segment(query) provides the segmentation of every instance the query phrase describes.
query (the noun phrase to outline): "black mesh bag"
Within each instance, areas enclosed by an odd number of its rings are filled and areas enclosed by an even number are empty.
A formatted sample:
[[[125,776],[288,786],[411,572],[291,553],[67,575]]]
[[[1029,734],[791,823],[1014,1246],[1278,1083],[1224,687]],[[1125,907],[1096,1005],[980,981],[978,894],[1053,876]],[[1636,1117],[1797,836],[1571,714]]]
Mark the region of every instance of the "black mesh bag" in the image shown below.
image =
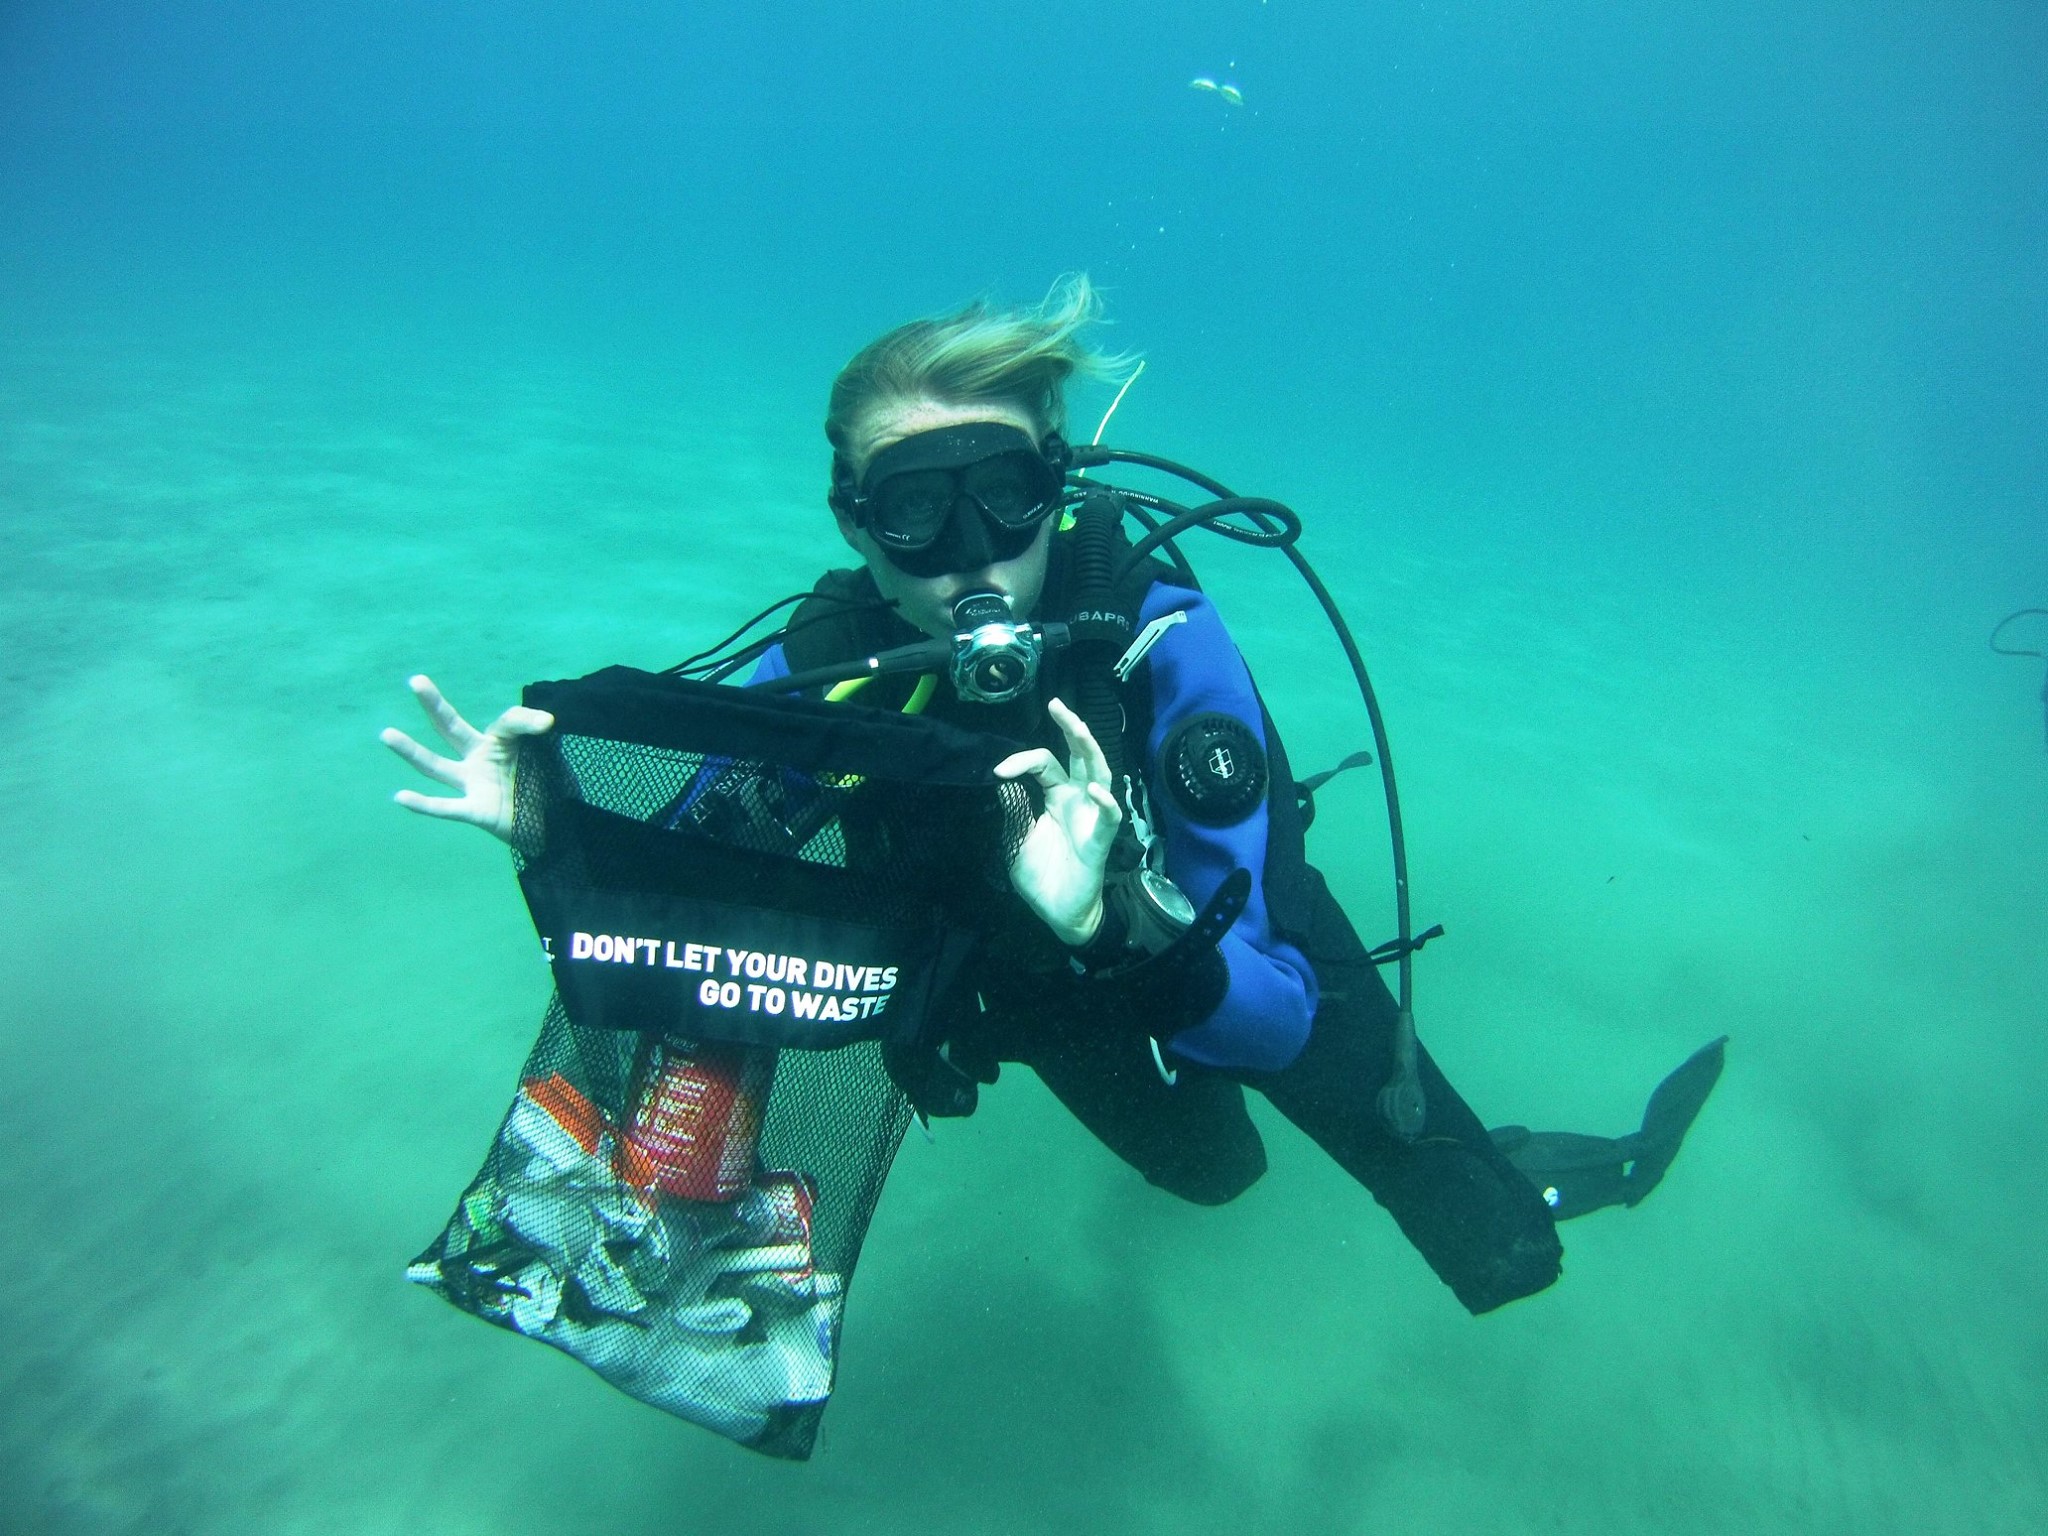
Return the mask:
[[[1035,809],[1027,794],[990,774],[1015,743],[898,713],[774,697],[612,667],[580,681],[530,685],[523,702],[555,714],[557,728],[521,751],[513,842],[521,886],[552,964],[555,994],[489,1157],[443,1232],[407,1273],[467,1312],[567,1351],[627,1393],[773,1456],[807,1458],[834,1379],[845,1291],[910,1109],[882,1064],[884,1046],[913,1040],[975,941],[973,912],[986,911]]]

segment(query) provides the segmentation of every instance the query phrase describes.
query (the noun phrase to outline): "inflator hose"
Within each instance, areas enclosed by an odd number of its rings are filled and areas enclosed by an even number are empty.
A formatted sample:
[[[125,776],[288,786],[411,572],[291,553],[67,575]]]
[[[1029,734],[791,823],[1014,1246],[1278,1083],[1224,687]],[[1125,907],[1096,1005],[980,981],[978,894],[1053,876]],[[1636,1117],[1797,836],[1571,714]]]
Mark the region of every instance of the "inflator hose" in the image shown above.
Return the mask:
[[[1085,496],[1074,514],[1075,524],[1069,545],[1074,613],[1068,624],[1075,665],[1068,669],[1073,706],[1109,759],[1113,785],[1119,785],[1130,770],[1124,740],[1124,713],[1112,667],[1134,638],[1137,619],[1117,606],[1115,588],[1123,510],[1114,493],[1096,489]]]

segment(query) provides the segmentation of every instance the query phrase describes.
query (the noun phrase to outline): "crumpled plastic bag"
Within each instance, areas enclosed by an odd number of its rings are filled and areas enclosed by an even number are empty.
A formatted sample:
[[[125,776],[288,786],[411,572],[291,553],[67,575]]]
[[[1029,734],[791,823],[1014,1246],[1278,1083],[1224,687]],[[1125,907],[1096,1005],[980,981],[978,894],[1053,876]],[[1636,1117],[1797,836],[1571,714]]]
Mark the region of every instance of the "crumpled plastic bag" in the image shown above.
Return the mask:
[[[843,1293],[840,1277],[811,1266],[808,1181],[799,1173],[767,1172],[733,1203],[713,1204],[670,1198],[619,1177],[616,1132],[575,1089],[556,1078],[525,1083],[505,1124],[485,1176],[466,1198],[451,1235],[408,1269],[408,1278],[436,1289],[458,1305],[564,1350],[634,1397],[746,1444],[766,1434],[777,1411],[821,1402],[830,1394]]]

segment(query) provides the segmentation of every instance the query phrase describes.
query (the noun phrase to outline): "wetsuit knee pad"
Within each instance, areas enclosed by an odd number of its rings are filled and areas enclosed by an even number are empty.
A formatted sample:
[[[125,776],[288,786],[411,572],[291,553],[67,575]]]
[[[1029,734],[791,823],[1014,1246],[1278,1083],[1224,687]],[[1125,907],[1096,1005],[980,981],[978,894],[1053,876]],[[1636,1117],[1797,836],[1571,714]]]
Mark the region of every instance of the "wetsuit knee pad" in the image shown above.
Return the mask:
[[[1110,1150],[1154,1186],[1191,1203],[1212,1207],[1230,1202],[1258,1181],[1268,1167],[1263,1141],[1245,1106],[1242,1087],[1229,1075],[1186,1062],[1179,1066],[1175,1084],[1163,1082],[1150,1058],[1128,1041],[1062,1019],[1011,1032],[1003,1058],[1026,1063],[1074,1118]]]
[[[1229,1203],[1249,1189],[1265,1174],[1267,1163],[1263,1145],[1254,1132],[1248,1144],[1209,1145],[1200,1148],[1197,1157],[1167,1161],[1155,1160],[1139,1166],[1148,1183],[1192,1204],[1213,1207]]]

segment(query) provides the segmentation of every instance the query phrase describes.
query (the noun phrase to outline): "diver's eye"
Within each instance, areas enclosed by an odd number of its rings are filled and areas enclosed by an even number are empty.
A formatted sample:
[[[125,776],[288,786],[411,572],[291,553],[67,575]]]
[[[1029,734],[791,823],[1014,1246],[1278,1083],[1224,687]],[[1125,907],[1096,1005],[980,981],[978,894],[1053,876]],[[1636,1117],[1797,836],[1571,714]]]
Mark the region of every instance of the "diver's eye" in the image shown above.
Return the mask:
[[[947,470],[911,471],[890,477],[869,497],[875,509],[874,524],[879,532],[898,541],[909,543],[929,542],[942,530],[956,494],[954,474]]]
[[[976,500],[999,522],[1013,525],[1033,517],[1039,510],[1044,499],[1043,476],[1022,454],[1009,454],[973,465],[962,476],[962,489]]]

